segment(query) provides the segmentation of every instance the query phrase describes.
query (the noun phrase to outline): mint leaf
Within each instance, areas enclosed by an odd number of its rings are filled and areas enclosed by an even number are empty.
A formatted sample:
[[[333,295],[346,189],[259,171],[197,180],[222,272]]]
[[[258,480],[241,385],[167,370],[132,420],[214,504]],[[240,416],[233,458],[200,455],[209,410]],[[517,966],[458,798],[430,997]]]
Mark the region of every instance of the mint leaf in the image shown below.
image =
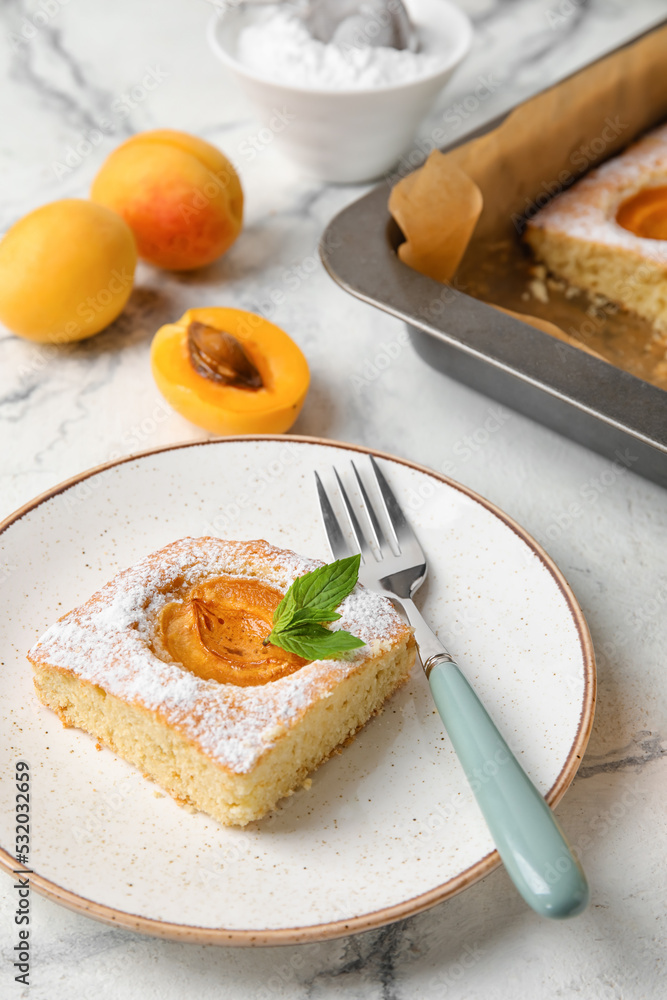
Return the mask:
[[[295,581],[297,585],[295,597],[298,607],[303,607],[328,609],[335,608],[350,594],[357,582],[361,558],[360,553],[319,568]]]
[[[308,659],[335,657],[345,651],[364,645],[363,641],[342,630],[333,632],[323,627],[323,623],[330,623],[342,617],[335,609],[353,590],[357,581],[361,556],[357,554],[321,567],[296,579],[274,612],[272,631],[263,644],[271,643]]]
[[[274,644],[305,659],[310,660],[337,658],[344,652],[366,645],[363,641],[343,630],[331,631],[316,623],[305,623],[299,626],[281,633],[273,640]]]
[[[295,628],[304,625],[334,622],[342,617],[338,612],[318,609],[310,609],[306,608],[294,612],[292,616],[285,618],[277,624],[274,624],[272,631],[267,638],[266,642],[273,642],[276,637]]]
[[[332,610],[313,608],[304,608],[294,612],[290,620],[278,625],[274,627],[273,631],[278,632],[289,631],[293,628],[302,624],[317,623],[327,623],[335,621],[342,617],[340,614]]]
[[[357,554],[318,568],[296,579],[274,613],[274,626],[290,618],[295,611],[307,608],[329,610],[334,609],[350,594],[357,582],[361,556]]]
[[[297,608],[296,602],[294,596],[294,585],[293,583],[274,612],[273,617],[273,630],[279,629],[282,625],[288,626]]]

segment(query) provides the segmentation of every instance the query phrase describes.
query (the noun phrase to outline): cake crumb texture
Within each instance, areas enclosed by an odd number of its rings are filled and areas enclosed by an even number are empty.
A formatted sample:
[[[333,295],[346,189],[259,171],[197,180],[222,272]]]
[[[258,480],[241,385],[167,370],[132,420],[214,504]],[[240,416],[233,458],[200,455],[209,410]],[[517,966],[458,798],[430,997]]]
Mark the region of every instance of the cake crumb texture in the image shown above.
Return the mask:
[[[621,205],[638,192],[667,184],[667,124],[650,132],[623,152],[589,173],[567,190],[555,197],[527,223],[525,237],[537,259],[545,263],[551,273],[564,278],[574,287],[598,294],[649,321],[660,331],[667,331],[667,240],[640,237],[617,223],[616,216]]]

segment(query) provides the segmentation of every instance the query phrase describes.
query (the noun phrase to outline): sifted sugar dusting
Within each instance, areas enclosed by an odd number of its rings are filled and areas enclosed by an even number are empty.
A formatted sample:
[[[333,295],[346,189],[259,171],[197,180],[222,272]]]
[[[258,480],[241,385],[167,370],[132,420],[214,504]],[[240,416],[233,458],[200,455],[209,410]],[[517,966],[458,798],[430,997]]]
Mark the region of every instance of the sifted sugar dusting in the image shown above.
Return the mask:
[[[152,710],[197,743],[203,752],[236,774],[251,770],[262,755],[316,701],[327,696],[339,681],[405,634],[406,627],[387,599],[358,586],[339,608],[342,618],[332,626],[350,631],[368,644],[337,660],[318,660],[285,677],[261,686],[245,687],[201,679],[176,662],[154,653],[155,629],[160,609],[196,584],[223,575],[260,579],[284,593],[297,577],[323,564],[261,541],[240,542],[209,538],[185,538],[161,549],[120,573],[88,601],[53,624],[28,654],[31,660],[66,670],[120,698]]]

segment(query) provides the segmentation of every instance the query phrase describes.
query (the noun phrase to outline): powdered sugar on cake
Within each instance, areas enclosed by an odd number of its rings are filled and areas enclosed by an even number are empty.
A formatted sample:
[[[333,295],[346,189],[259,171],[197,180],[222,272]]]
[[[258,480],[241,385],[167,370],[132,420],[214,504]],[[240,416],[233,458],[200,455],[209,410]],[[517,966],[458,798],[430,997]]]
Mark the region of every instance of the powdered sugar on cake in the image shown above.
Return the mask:
[[[643,189],[667,184],[667,124],[649,133],[622,153],[588,174],[569,189],[556,197],[529,221],[528,226],[559,231],[589,243],[601,243],[634,252],[643,258],[651,258],[658,264],[667,264],[667,241],[638,237],[615,222],[620,204]]]
[[[397,639],[406,627],[387,599],[358,586],[339,608],[342,617],[333,627],[348,630],[368,644],[338,660],[318,660],[283,678],[260,686],[242,687],[199,678],[180,664],[158,657],[152,649],[159,610],[194,585],[222,575],[259,578],[284,593],[296,578],[323,564],[262,542],[239,542],[210,538],[185,538],[166,547],[119,574],[88,601],[51,626],[29,653],[30,658],[66,670],[122,699],[160,713],[171,724],[196,741],[207,755],[238,774],[250,770],[279,737],[315,700],[325,696],[343,678]]]

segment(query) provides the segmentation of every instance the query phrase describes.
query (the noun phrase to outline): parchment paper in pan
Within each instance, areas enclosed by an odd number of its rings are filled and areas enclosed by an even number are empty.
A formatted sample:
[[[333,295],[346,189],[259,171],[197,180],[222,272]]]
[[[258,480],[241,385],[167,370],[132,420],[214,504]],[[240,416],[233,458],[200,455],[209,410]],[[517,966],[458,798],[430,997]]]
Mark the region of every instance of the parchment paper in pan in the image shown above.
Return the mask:
[[[662,28],[584,70],[515,109],[497,129],[446,154],[432,153],[423,168],[396,184],[388,204],[407,240],[398,250],[405,263],[441,281],[452,281],[458,288],[489,303],[525,316],[526,321],[593,352],[647,381],[667,389],[666,339],[647,323],[600,299],[593,302],[586,296],[551,280],[544,282],[520,237],[524,220],[587,171],[622,150],[645,131],[667,117],[667,28]],[[484,207],[471,193],[477,188]]]

